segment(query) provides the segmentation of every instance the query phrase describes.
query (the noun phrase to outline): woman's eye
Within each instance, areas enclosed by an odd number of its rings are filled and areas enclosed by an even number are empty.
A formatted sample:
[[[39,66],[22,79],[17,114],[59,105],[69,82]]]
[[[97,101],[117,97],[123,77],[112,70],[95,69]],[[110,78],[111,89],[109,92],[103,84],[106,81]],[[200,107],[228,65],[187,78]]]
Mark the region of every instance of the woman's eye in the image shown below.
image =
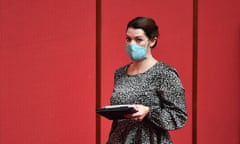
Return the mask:
[[[141,39],[136,39],[136,42],[141,42],[143,40]]]
[[[132,40],[130,38],[126,38],[126,41],[129,42]]]

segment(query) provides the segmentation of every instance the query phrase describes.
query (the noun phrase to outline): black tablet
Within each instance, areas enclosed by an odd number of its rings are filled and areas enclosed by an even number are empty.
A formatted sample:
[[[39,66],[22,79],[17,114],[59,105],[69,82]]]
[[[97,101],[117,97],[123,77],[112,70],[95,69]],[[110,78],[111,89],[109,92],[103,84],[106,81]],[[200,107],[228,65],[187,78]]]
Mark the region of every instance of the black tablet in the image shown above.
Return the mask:
[[[133,105],[108,105],[110,106],[105,106],[101,108],[97,108],[96,111],[99,114],[105,117],[110,120],[120,119],[124,119],[124,115],[129,114],[131,114],[137,112],[137,111],[134,107]]]

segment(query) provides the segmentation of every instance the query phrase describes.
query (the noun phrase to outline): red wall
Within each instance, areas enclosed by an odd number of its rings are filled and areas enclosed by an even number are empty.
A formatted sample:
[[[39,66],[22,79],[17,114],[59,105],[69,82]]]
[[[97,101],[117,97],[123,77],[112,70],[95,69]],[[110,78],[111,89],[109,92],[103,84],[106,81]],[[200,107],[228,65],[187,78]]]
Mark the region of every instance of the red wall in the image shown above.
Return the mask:
[[[199,27],[198,31],[199,35],[198,42],[198,85],[198,112],[197,110],[198,117],[197,121],[198,121],[197,129],[198,135],[198,144],[240,144],[240,103],[240,88],[239,90],[240,82],[240,13],[240,0],[209,0],[207,1],[199,1]]]
[[[96,0],[82,0],[78,1],[56,0],[26,1],[16,0],[0,0],[0,144],[75,144],[84,143],[88,144],[99,143],[105,143],[109,132],[111,122],[101,117],[101,127],[96,127],[96,115],[95,111],[96,101],[96,86],[101,89],[101,105],[109,104],[109,99],[111,95],[113,84],[113,73],[116,68],[130,62],[125,52],[125,30],[127,22],[135,16],[149,16],[154,18],[159,25],[161,34],[158,45],[153,52],[157,58],[177,68],[185,87],[189,117],[186,127],[171,132],[175,144],[192,144],[192,91],[192,84],[197,84],[197,111],[193,112],[197,114],[197,126],[194,130],[197,137],[196,143],[203,144],[240,144],[239,136],[240,132],[239,94],[240,76],[240,19],[239,0],[211,0],[198,2],[198,39],[193,40],[193,0],[187,0],[161,1],[157,0],[145,1],[123,0],[119,1],[109,0],[100,1],[102,11],[101,22],[101,45],[96,48],[96,24]],[[193,45],[198,42],[197,81],[192,81]],[[101,48],[101,83],[96,83],[96,59],[97,48]],[[100,141],[97,140],[100,135]]]
[[[83,143],[90,144],[95,143],[95,0],[82,1],[54,0],[42,0],[38,1],[26,0],[1,0],[0,3],[0,100],[0,144],[76,144]]]
[[[101,44],[102,52],[102,81],[101,85],[102,89],[102,100],[101,104],[104,105],[109,104],[109,100],[111,95],[113,84],[113,74],[115,69],[130,62],[130,61],[125,52],[125,33],[127,22],[131,19],[137,16],[149,16],[154,18],[160,26],[160,36],[158,46],[154,49],[153,54],[159,59],[177,68],[179,72],[184,85],[186,89],[187,103],[188,105],[189,119],[185,128],[176,131],[171,133],[174,141],[176,144],[181,143],[188,144],[192,144],[191,135],[191,130],[192,126],[191,119],[191,107],[192,71],[192,0],[187,0],[181,1],[177,0],[171,1],[161,1],[157,0],[145,1],[135,1],[123,0],[119,1],[105,0],[102,3],[102,46]],[[101,144],[105,143],[107,139],[112,122],[103,118],[101,120],[102,125],[101,134]]]

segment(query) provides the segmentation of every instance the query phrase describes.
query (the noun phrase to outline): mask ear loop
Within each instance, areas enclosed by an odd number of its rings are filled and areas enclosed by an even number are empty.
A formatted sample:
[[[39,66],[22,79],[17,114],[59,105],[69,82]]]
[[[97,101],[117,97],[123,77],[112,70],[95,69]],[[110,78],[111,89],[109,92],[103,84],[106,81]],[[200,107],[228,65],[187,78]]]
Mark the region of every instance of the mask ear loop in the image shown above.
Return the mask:
[[[147,40],[147,43],[145,47],[147,50],[148,46],[151,48],[150,45],[150,41],[152,40]]]
[[[149,38],[147,41],[146,47],[145,45],[146,50],[148,53],[148,47],[151,49],[150,43],[151,45],[151,40]],[[146,58],[150,55],[148,54],[147,52]]]

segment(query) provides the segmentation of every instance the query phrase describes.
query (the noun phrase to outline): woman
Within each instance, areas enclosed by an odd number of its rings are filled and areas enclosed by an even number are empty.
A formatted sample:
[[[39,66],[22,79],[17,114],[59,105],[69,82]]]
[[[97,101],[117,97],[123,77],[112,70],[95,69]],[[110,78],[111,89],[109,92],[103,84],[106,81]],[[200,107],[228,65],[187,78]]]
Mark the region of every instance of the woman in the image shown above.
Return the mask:
[[[132,104],[138,112],[129,115],[125,115],[125,119],[114,120],[112,124],[111,130],[109,135],[108,144],[171,144],[172,142],[169,135],[168,130],[174,130],[183,127],[187,119],[184,89],[175,69],[153,57],[151,51],[157,44],[158,36],[159,36],[158,27],[153,19],[145,17],[136,17],[128,23],[126,31],[126,50],[129,57],[131,58],[132,62],[116,70],[114,78],[114,87],[111,99],[111,105]]]

